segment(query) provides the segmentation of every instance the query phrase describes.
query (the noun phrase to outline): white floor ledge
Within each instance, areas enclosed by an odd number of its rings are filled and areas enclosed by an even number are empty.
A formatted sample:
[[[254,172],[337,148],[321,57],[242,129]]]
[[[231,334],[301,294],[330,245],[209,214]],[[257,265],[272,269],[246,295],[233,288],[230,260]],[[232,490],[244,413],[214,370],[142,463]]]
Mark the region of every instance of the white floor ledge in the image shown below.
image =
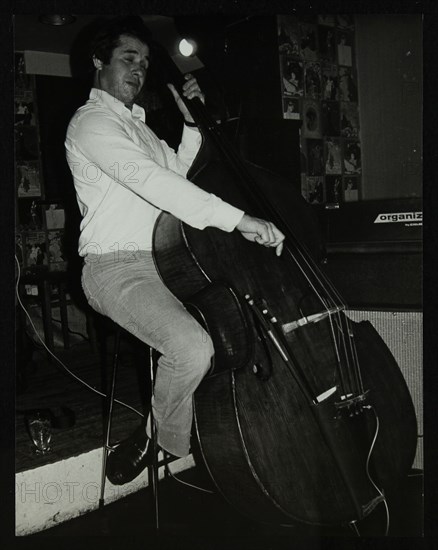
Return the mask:
[[[99,502],[100,493],[102,449],[97,449],[87,453],[54,463],[16,474],[16,536],[23,536],[47,529],[78,516],[97,509]],[[105,486],[105,504],[115,501],[148,486],[148,475],[146,470],[132,482],[122,486],[114,486],[107,480]],[[194,466],[193,456],[188,456],[171,463],[170,467],[173,474]],[[164,468],[160,468],[160,480],[164,475]]]

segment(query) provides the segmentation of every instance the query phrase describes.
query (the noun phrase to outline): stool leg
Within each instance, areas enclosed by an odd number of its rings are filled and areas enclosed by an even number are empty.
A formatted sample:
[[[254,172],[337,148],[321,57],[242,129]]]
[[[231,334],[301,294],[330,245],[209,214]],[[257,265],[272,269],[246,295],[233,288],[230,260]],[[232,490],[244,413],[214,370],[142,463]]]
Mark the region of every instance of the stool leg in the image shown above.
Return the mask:
[[[120,346],[120,335],[121,331],[117,329],[115,337],[115,347],[113,359],[113,363],[110,393],[108,397],[107,396],[108,402],[105,443],[103,449],[101,480],[101,490],[99,502],[99,508],[104,507],[104,496],[106,480],[106,468],[108,455],[111,448],[110,445],[110,438],[112,421],[112,417],[114,401],[116,380],[118,361],[118,357]]]
[[[153,461],[152,465],[149,469],[149,478],[151,481],[152,492],[154,512],[155,526],[157,532],[159,529],[159,510],[158,487],[158,446],[156,426],[153,414],[152,400],[151,398],[150,412],[151,442],[153,446]],[[154,376],[154,350],[150,347],[150,375],[152,390],[153,395],[155,377]]]
[[[61,281],[58,286],[58,290],[59,304],[60,311],[61,325],[63,337],[64,349],[70,349],[70,336],[68,328],[68,309],[66,295],[65,284]]]

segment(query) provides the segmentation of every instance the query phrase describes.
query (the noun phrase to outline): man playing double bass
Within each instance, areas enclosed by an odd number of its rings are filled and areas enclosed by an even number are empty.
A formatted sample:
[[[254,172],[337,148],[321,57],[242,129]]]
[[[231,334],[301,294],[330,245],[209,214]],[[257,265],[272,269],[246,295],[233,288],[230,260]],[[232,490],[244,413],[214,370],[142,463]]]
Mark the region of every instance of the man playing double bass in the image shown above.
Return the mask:
[[[152,402],[160,448],[180,458],[189,454],[192,419],[192,395],[209,368],[214,349],[210,337],[160,279],[152,258],[152,236],[154,225],[161,211],[166,211],[194,228],[215,227],[228,232],[237,230],[247,239],[268,247],[275,247],[277,255],[281,254],[284,236],[272,223],[251,216],[191,183],[185,177],[200,147],[201,136],[186,106],[174,86],[169,88],[184,118],[184,127],[178,151],[174,151],[154,134],[145,122],[145,112],[135,101],[145,81],[149,63],[150,37],[141,17],[129,17],[109,19],[95,37],[90,52],[95,69],[93,86],[87,103],[76,111],[69,125],[65,142],[67,158],[73,176],[79,207],[83,218],[80,226],[79,253],[83,258],[82,285],[89,304],[98,312],[107,316],[160,353]],[[112,484],[122,484],[132,480],[151,462],[150,427],[142,425],[109,455],[107,473]],[[195,78],[187,74],[182,94],[189,100],[195,97],[205,100]]]

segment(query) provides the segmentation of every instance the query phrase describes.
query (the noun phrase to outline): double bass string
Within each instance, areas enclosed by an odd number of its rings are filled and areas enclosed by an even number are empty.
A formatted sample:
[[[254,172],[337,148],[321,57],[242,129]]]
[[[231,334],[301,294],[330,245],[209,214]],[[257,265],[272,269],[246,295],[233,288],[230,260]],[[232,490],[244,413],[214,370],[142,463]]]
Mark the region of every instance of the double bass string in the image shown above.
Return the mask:
[[[252,179],[235,153],[234,148],[230,147],[226,139],[220,134],[222,133],[214,121],[210,120],[201,102],[194,100],[190,105],[194,104],[195,116],[200,122],[201,128],[210,135],[241,177],[241,185],[250,197],[249,201],[255,203],[256,210],[262,212],[273,220],[281,219],[279,224],[286,234],[289,241],[293,243],[296,253],[293,252],[286,241],[285,249],[313,291],[318,300],[330,317],[330,328],[332,336],[332,341],[337,360],[337,367],[344,395],[351,392],[346,388],[349,384],[352,393],[354,384],[352,379],[356,378],[356,367],[355,362],[351,365],[355,355],[347,352],[349,345],[346,341],[345,331],[342,325],[342,318],[339,313],[335,313],[337,320],[336,324],[337,333],[333,325],[330,311],[331,307],[338,310],[340,302],[342,308],[346,307],[336,290],[331,283],[310,258],[309,254],[288,228],[278,213],[268,205],[259,195],[261,195],[256,185],[251,186],[250,192],[248,193],[247,181]],[[338,335],[343,350],[342,361],[337,335]],[[347,328],[347,337],[351,342],[350,332]]]
[[[260,211],[271,220],[279,220],[278,224],[289,240],[294,245],[295,251],[294,253],[286,241],[285,249],[310,286],[319,302],[325,309],[330,319],[330,325],[331,337],[337,360],[337,367],[345,395],[347,391],[345,378],[348,379],[352,392],[353,388],[352,378],[356,380],[357,391],[361,388],[358,358],[349,319],[345,314],[341,316],[340,308],[345,309],[346,305],[331,282],[310,257],[310,255],[303,244],[299,242],[284,222],[281,215],[267,203],[255,183],[249,188],[248,182],[253,179],[215,121],[213,121],[199,98],[188,100],[182,95],[183,100],[202,130],[210,136],[218,148],[226,157],[240,177],[240,186],[249,200],[254,203],[255,211]],[[184,78],[173,62],[168,57],[164,56],[169,70],[180,85]],[[337,311],[336,318],[337,333],[332,321],[331,307]],[[337,334],[339,338],[343,352],[341,356]],[[346,377],[343,372],[346,368]]]

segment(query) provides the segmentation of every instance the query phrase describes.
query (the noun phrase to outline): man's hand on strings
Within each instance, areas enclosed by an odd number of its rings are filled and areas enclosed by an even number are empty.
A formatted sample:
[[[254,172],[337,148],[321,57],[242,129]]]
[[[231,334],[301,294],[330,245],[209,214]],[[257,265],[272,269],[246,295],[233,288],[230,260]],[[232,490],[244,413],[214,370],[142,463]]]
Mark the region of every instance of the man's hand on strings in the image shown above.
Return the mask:
[[[276,255],[280,256],[283,249],[283,242],[285,237],[281,231],[271,222],[270,222],[244,214],[244,216],[236,227],[237,230],[241,232],[242,236],[248,240],[262,245],[268,247],[274,247],[276,250]]]

